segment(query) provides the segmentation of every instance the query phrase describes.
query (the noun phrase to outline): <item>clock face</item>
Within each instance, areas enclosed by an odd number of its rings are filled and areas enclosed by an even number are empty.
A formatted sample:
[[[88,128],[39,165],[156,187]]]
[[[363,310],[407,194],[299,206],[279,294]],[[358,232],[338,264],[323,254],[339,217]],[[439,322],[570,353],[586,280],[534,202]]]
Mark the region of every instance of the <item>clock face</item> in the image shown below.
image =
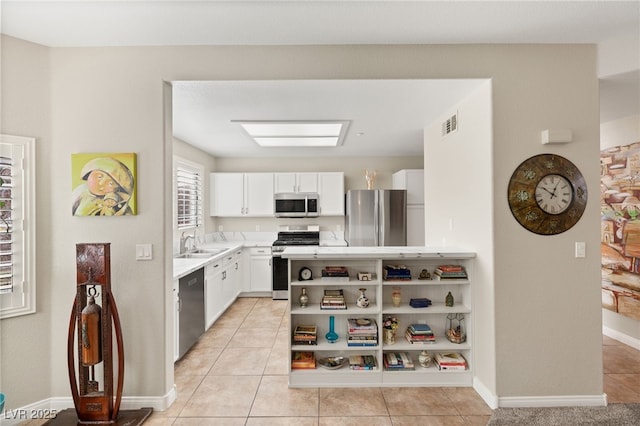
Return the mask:
[[[310,280],[312,276],[312,274],[311,270],[307,267],[302,267],[299,273],[299,276],[300,280]]]
[[[555,215],[563,213],[570,206],[573,199],[573,189],[570,182],[563,176],[556,174],[550,174],[542,178],[537,184],[535,191],[535,198],[538,205],[544,212]]]
[[[540,154],[527,159],[516,168],[509,182],[508,193],[508,201],[510,209],[515,219],[526,229],[537,234],[546,235],[553,235],[561,233],[573,227],[581,217],[586,207],[587,199],[587,189],[585,180],[578,168],[566,158],[552,154]]]

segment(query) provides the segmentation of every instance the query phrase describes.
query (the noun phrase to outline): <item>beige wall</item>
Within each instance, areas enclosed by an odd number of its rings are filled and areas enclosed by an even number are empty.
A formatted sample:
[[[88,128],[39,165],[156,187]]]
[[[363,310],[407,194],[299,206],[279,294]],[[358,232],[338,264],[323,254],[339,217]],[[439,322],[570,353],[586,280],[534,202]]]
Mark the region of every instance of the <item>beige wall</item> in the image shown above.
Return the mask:
[[[126,359],[125,397],[163,397],[171,391],[170,330],[166,330],[171,296],[170,251],[172,235],[165,223],[171,217],[169,197],[171,192],[165,177],[172,141],[164,135],[163,81],[198,79],[431,78],[492,78],[493,114],[492,176],[485,186],[491,189],[491,223],[477,223],[477,227],[494,226],[494,248],[483,261],[494,271],[493,282],[484,283],[495,292],[495,330],[485,329],[496,341],[494,366],[483,366],[496,381],[483,384],[490,394],[506,397],[557,395],[595,396],[602,393],[601,324],[598,239],[599,215],[597,203],[590,202],[582,220],[571,230],[556,237],[541,237],[525,231],[512,219],[504,194],[513,169],[528,156],[547,150],[567,156],[582,169],[592,194],[597,194],[599,138],[595,45],[366,46],[77,48],[43,49],[3,38],[2,59],[11,58],[10,69],[28,68],[33,61],[47,65],[30,82],[15,73],[3,80],[3,103],[23,105],[25,97],[42,111],[20,116],[2,111],[3,126],[39,138],[39,144],[48,146],[39,177],[39,253],[43,261],[38,267],[39,284],[50,304],[33,317],[15,319],[11,327],[3,325],[2,386],[18,396],[7,408],[34,402],[45,396],[68,396],[65,346],[68,318],[74,283],[74,243],[110,240],[112,244],[112,278],[123,324]],[[125,218],[72,218],[65,206],[70,195],[69,159],[71,153],[108,150],[138,153],[139,189],[139,215]],[[576,141],[568,145],[544,147],[538,143],[541,129],[573,128]],[[135,243],[153,243],[154,261],[135,262]],[[587,259],[573,259],[573,242],[587,242]],[[25,353],[31,363],[19,373],[6,372],[25,363]],[[23,339],[26,330],[37,332],[38,339]],[[29,84],[44,85],[44,89],[35,93]],[[6,86],[11,86],[10,99],[5,99]],[[557,359],[571,359],[572,363],[558,363]],[[50,100],[44,92],[50,86]]]

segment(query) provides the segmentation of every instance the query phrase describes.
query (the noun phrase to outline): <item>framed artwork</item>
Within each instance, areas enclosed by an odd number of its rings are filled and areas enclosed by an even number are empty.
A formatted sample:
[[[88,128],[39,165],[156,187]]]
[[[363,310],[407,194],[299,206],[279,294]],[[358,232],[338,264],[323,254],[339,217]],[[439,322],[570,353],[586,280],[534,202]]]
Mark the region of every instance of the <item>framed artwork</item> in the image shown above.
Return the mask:
[[[93,153],[83,154],[72,154],[72,215],[77,216],[114,216],[137,215],[136,192],[136,153]]]
[[[602,307],[640,321],[640,141],[629,145],[619,146],[601,151],[601,198],[601,237],[602,277]]]

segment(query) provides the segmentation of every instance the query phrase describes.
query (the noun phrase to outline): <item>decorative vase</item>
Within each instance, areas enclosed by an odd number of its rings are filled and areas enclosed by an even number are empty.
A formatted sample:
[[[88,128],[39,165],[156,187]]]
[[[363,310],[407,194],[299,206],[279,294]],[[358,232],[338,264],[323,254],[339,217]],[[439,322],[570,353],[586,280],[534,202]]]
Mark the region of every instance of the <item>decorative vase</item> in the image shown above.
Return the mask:
[[[392,329],[385,329],[387,328],[383,329],[383,335],[384,343],[387,345],[391,345],[396,343],[396,330]]]
[[[365,294],[366,288],[360,288],[359,291],[360,291],[360,295],[357,299],[356,303],[358,307],[363,308],[367,308],[369,305],[369,300],[367,296]]]
[[[451,293],[452,292],[448,292],[445,299],[445,305],[448,307],[453,307],[454,303],[454,299]]]
[[[400,287],[395,287],[393,288],[392,297],[392,303],[394,307],[399,307],[401,303],[401,291]]]
[[[339,336],[338,335],[335,331],[335,320],[334,316],[330,316],[329,319],[329,332],[326,333],[325,337],[329,343],[334,343],[338,340]]]
[[[301,291],[301,293],[299,297],[299,302],[301,307],[307,307],[309,301],[309,297],[306,292],[306,288],[302,288]]]
[[[377,171],[373,171],[365,170],[365,177],[367,184],[367,189],[369,190],[374,189],[375,181],[377,175]]]
[[[419,363],[422,367],[427,368],[431,366],[432,359],[431,356],[428,351],[424,350],[422,350],[419,355],[418,359]]]

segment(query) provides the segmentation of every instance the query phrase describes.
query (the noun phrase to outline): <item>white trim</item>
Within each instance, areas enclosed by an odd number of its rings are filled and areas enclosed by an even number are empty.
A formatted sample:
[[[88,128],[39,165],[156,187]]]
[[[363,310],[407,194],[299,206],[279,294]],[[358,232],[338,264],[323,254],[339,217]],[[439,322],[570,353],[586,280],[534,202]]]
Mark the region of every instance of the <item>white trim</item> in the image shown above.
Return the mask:
[[[499,397],[499,407],[504,408],[540,407],[559,407],[582,406],[607,406],[607,401],[606,393],[599,395],[579,395],[545,396],[523,397]]]
[[[603,325],[603,334],[611,338],[623,343],[636,349],[636,350],[640,350],[640,339],[635,338]]]
[[[0,134],[0,143],[23,146],[23,160],[20,168],[23,175],[22,210],[23,229],[25,229],[22,245],[23,255],[21,261],[23,265],[21,294],[13,294],[16,300],[11,302],[9,307],[0,310],[0,319],[36,313],[36,214],[36,188],[36,171],[35,138]]]
[[[73,399],[70,397],[53,397],[11,410],[6,410],[0,414],[0,423],[4,426],[8,426],[17,425],[31,419],[38,419],[33,415],[40,413],[55,415],[55,413],[67,409],[74,409]],[[163,396],[157,397],[123,397],[121,403],[121,410],[132,410],[149,407],[156,411],[163,411],[170,407],[176,400],[177,396],[176,386],[174,385],[170,391]]]
[[[473,379],[473,387],[480,396],[491,409],[496,409],[499,405],[499,398],[492,392],[475,376]]]

